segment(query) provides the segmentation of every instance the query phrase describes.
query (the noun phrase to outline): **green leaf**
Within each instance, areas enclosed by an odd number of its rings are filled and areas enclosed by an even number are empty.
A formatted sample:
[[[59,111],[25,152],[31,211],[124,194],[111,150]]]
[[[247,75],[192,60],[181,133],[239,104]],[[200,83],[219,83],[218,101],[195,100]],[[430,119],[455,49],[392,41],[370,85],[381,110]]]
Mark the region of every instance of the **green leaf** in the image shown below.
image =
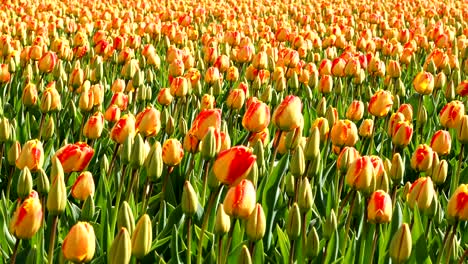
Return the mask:
[[[173,225],[172,227],[171,246],[171,261],[175,263],[182,263],[180,259],[179,253],[178,238],[178,231],[176,225]]]
[[[277,234],[278,238],[278,245],[280,249],[281,255],[283,259],[282,258],[282,263],[288,263],[290,255],[290,244],[289,240],[287,236],[281,229],[277,224],[276,229]]]
[[[337,230],[335,230],[332,235],[329,241],[328,240],[327,250],[325,258],[325,263],[331,263],[337,259],[339,251],[339,235]]]
[[[264,255],[264,251],[263,242],[262,240],[258,240],[260,241],[256,242],[252,258],[252,262],[255,263],[262,264],[265,262]]]
[[[425,229],[422,222],[421,216],[419,212],[417,205],[416,205],[413,211],[413,225],[411,230],[412,240],[412,253],[408,262],[411,263],[432,263],[429,257],[427,249],[427,245],[425,237]]]

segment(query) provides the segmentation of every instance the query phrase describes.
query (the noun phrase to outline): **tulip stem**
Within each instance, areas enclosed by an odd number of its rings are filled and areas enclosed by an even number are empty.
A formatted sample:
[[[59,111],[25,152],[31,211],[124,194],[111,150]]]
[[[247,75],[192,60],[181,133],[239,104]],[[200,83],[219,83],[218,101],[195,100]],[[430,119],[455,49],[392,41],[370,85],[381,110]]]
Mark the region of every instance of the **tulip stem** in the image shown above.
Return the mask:
[[[448,248],[447,252],[446,261],[445,263],[450,263],[450,261],[452,253],[453,240],[457,230],[458,222],[456,222],[452,227],[452,231],[450,237],[447,241],[448,245]]]
[[[42,135],[41,130],[42,132],[42,129],[45,119],[46,114],[44,113],[42,113],[39,127],[38,134],[38,139],[41,140]]]
[[[459,183],[460,175],[461,171],[462,159],[463,161],[464,144],[462,144],[460,150],[458,164],[457,168],[457,172],[455,175],[455,179],[454,184],[451,185],[450,196],[454,193],[455,189],[458,187]]]
[[[118,149],[120,145],[119,143],[116,143],[113,153],[113,154],[109,168],[107,174],[107,175],[108,180],[113,169],[113,165],[114,165],[118,150]]]
[[[203,190],[201,200],[202,205],[206,204],[205,203],[205,199],[207,188],[207,183],[208,175],[209,171],[210,163],[209,161],[206,161],[205,166],[205,171],[203,179]]]
[[[228,240],[226,246],[226,252],[225,257],[224,257],[222,262],[219,263],[226,263],[229,255],[230,248],[232,241],[233,235],[233,231],[234,231],[237,220],[237,217],[234,221],[232,226],[228,234]]]
[[[467,255],[468,257],[468,247],[464,252],[464,253],[460,259],[458,263],[459,264],[463,264],[464,260],[466,257]]]
[[[16,262],[16,258],[18,249],[21,239],[17,239],[14,246],[13,253],[10,259],[10,264],[15,264]]]
[[[352,217],[355,201],[357,194],[355,190],[350,191],[352,192],[351,196],[352,196],[350,204],[350,208],[348,214],[346,222],[345,231],[344,235],[345,234],[346,236],[349,232]],[[346,249],[348,239],[345,239],[344,250]]]
[[[208,221],[215,198],[217,197],[223,186],[224,185],[220,185],[216,191],[211,193],[207,207],[207,209],[204,214],[203,219],[201,230],[201,235],[198,244],[198,248],[197,263],[200,264],[202,263],[202,258],[203,244],[204,236],[208,222]]]
[[[293,240],[291,241],[290,250],[289,263],[292,264],[294,263],[295,249],[295,241],[297,240]]]
[[[53,257],[54,253],[55,241],[57,226],[59,217],[58,215],[54,215],[53,219],[51,232],[50,235],[50,240],[48,254],[48,262],[49,264],[53,264]]]
[[[221,263],[222,259],[222,251],[223,237],[224,236],[220,235],[218,237],[218,251],[217,262],[220,263]]]
[[[132,176],[130,180],[130,184],[129,188],[127,192],[127,195],[125,200],[127,201],[129,200],[131,195],[132,195],[134,186],[137,180],[137,178],[138,170],[134,169],[132,172]]]
[[[373,264],[374,260],[374,257],[377,243],[379,232],[379,228],[380,228],[379,224],[376,224],[375,227],[373,241],[371,255],[370,264]]]
[[[10,172],[8,178],[7,187],[6,200],[9,200],[10,196],[10,192],[13,176],[13,174],[15,170],[15,166],[11,166]]]
[[[191,264],[191,233],[192,218],[189,216],[187,219],[187,251],[186,256],[187,260],[186,262],[187,264]],[[202,235],[203,237],[203,234]]]
[[[395,207],[396,201],[396,197],[397,189],[398,187],[396,183],[394,183],[392,190],[392,198],[391,196],[392,202],[392,211]]]
[[[423,99],[423,95],[420,94],[419,96],[418,105],[418,109],[417,118],[419,118],[421,114],[422,103]],[[420,141],[420,134],[419,136],[420,132],[419,126],[417,126],[416,131],[416,146],[418,146]],[[422,138],[422,135],[421,136]]]

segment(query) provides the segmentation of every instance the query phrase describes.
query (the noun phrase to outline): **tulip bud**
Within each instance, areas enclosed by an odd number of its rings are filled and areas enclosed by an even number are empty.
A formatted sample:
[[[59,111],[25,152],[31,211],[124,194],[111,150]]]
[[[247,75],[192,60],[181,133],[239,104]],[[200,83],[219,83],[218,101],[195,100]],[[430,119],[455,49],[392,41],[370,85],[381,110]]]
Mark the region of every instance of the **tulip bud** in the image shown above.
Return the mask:
[[[338,120],[333,126],[331,132],[331,140],[333,144],[341,147],[342,146],[354,146],[358,140],[359,139],[356,125],[351,121],[349,120]]]
[[[92,195],[89,195],[84,202],[81,212],[80,219],[84,221],[92,221],[94,218],[95,211],[95,207],[94,200]]]
[[[402,159],[400,154],[399,153],[395,153],[393,156],[391,166],[391,168],[389,172],[389,175],[393,182],[396,183],[400,182],[403,178],[404,173],[405,169],[405,166]]]
[[[338,120],[338,116],[337,109],[331,106],[330,105],[327,109],[326,114],[325,112],[325,117],[329,124],[333,127]]]
[[[448,170],[448,164],[446,160],[441,160],[434,169],[433,172],[432,178],[435,184],[436,183],[438,185],[442,185],[446,181]]]
[[[252,102],[249,104],[242,120],[242,124],[244,128],[250,132],[256,132],[254,133],[260,132],[266,128],[267,128],[270,122],[270,109],[268,105],[260,101]]]
[[[163,170],[163,166],[164,164],[162,158],[162,151],[161,144],[157,141],[151,148],[149,153],[146,158],[145,162],[145,166],[147,171],[147,177],[153,182],[154,182],[159,178],[161,177]]]
[[[135,222],[133,214],[131,209],[127,201],[124,201],[120,207],[117,218],[117,226],[119,229],[123,228],[127,229],[130,235],[132,234],[135,228]]]
[[[398,263],[402,263],[409,259],[411,255],[412,247],[412,241],[411,232],[409,228],[408,224],[404,223],[401,226],[393,236],[390,245],[389,252],[392,262]]]
[[[5,143],[3,142],[9,141],[10,137],[10,124],[9,120],[5,117],[1,117],[0,120],[0,142]]]
[[[312,227],[307,236],[306,244],[305,253],[307,257],[312,258],[318,256],[320,247],[320,240],[316,230],[315,227]]]
[[[130,235],[126,228],[122,227],[113,241],[107,259],[109,264],[126,264],[130,263],[131,257],[131,240]]]
[[[431,205],[435,192],[432,180],[428,177],[421,177],[416,180],[411,186],[407,195],[407,201],[412,210],[417,203],[419,210],[426,211]]]
[[[181,162],[184,155],[184,153],[182,145],[177,139],[172,138],[165,141],[162,148],[162,158],[164,163],[168,166],[176,166]]]
[[[354,121],[358,121],[362,119],[364,112],[364,104],[362,101],[354,100],[349,106],[346,113],[346,118],[351,120]]]
[[[320,156],[320,132],[318,128],[314,126],[311,130],[311,133],[307,141],[304,152],[305,158],[305,159],[309,161],[315,159],[319,154]]]
[[[49,179],[47,175],[43,169],[40,169],[39,171],[39,175],[37,181],[37,185],[38,193],[43,196],[46,196],[48,193],[50,189],[50,184]]]
[[[245,245],[243,245],[241,251],[238,262],[236,263],[243,264],[251,264],[253,263],[251,257],[250,252],[247,246]]]
[[[230,231],[231,221],[229,215],[225,213],[223,204],[218,204],[214,229],[216,234],[221,235],[225,234]]]
[[[70,261],[78,263],[86,263],[91,261],[94,256],[96,239],[94,231],[92,225],[86,222],[79,222],[73,226],[65,238],[62,245],[62,252],[65,258]]]
[[[120,156],[122,164],[126,165],[129,164],[131,157],[132,150],[133,146],[133,137],[129,136],[128,136],[123,143],[123,144],[120,150]]]
[[[291,165],[290,169],[291,173],[294,177],[301,177],[305,172],[305,166],[306,168],[305,161],[304,152],[302,148],[303,147],[297,146],[299,147],[296,147],[291,160]]]
[[[64,178],[64,173],[62,165],[58,158],[54,158],[52,161],[51,176],[52,181],[52,185],[47,198],[47,208],[49,212],[53,215],[59,215],[63,213],[66,207],[67,203],[67,195],[66,184]]]
[[[387,91],[382,90],[378,90],[374,95],[373,94],[369,102],[368,109],[369,113],[373,115],[373,116],[380,117],[386,116],[390,110],[393,104],[393,99],[391,93]]]
[[[332,235],[337,229],[337,219],[333,209],[332,209],[330,213],[330,214],[322,227],[323,231],[323,235],[326,239],[330,239]]]
[[[32,190],[33,185],[33,181],[32,176],[30,170],[26,167],[24,167],[19,176],[17,186],[17,193],[18,195],[22,200],[27,198],[30,194]]]
[[[366,138],[371,137],[374,130],[374,121],[371,119],[366,119],[364,120],[363,120],[359,128],[359,136]]]
[[[422,107],[420,111],[418,113],[417,123],[418,127],[421,127],[425,125],[427,121],[427,113],[426,109],[424,105],[422,105]]]
[[[206,160],[210,160],[215,157],[218,147],[220,147],[220,142],[217,142],[217,139],[215,135],[216,131],[214,127],[210,127],[208,130],[201,143],[201,148],[200,152],[202,156],[202,158]],[[219,135],[218,138],[219,140]]]
[[[245,230],[247,235],[251,241],[257,241],[263,238],[266,228],[266,218],[262,207],[261,204],[257,203],[255,208],[252,214],[251,214],[247,220],[246,224],[246,228]]]
[[[318,104],[316,108],[318,118],[319,117],[325,117],[325,116],[327,109],[327,105],[326,98],[324,97],[322,97]]]
[[[378,190],[373,192],[369,200],[368,205],[368,213],[367,218],[369,222],[376,223],[386,223],[390,222],[392,215],[392,202],[389,194],[382,190]]]
[[[457,123],[456,130],[457,139],[460,143],[464,144],[468,144],[468,115],[463,115],[460,120],[461,121]]]
[[[20,141],[15,141],[8,150],[7,155],[7,160],[9,165],[11,166],[15,166],[15,163],[19,156],[21,151],[21,146],[19,142]]]
[[[148,254],[151,248],[152,240],[152,227],[150,217],[145,213],[140,219],[135,227],[135,229],[132,235],[131,243],[132,249],[132,255],[136,257],[137,259],[141,259]]]
[[[185,181],[185,183],[183,189],[181,205],[182,206],[182,210],[188,217],[193,216],[196,212],[198,208],[198,198],[196,193],[189,181]]]
[[[346,183],[351,187],[355,189],[364,191],[368,190],[371,186],[372,181],[374,173],[374,169],[370,157],[364,156],[357,159],[352,163],[348,169],[346,176]]]
[[[290,207],[286,220],[285,228],[286,226],[286,232],[290,240],[295,240],[299,238],[301,230],[301,217],[299,207],[297,203],[294,203],[291,208]]]
[[[300,182],[298,192],[299,190],[298,202],[299,208],[300,208],[302,212],[306,212],[312,208],[313,204],[313,197],[311,187],[308,178],[304,177]]]
[[[29,197],[27,198],[18,206],[11,219],[9,227],[9,232],[18,239],[30,239],[34,236],[41,226],[42,222],[43,215],[41,203],[38,197],[36,192],[33,191]]]
[[[133,145],[131,149],[130,159],[130,163],[129,163],[132,168],[138,168],[142,166],[143,166],[147,153],[145,149],[145,144],[141,135],[139,133],[135,136]]]
[[[42,137],[42,139],[47,140],[51,138],[54,135],[55,131],[55,125],[54,118],[50,117],[49,117],[45,123],[45,124],[40,132]]]

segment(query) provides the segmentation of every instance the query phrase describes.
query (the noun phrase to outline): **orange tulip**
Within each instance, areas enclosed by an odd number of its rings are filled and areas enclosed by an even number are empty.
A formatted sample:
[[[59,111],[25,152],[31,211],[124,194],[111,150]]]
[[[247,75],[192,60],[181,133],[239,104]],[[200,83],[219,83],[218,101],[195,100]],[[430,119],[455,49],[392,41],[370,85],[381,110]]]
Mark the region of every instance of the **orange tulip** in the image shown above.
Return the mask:
[[[363,191],[367,191],[370,187],[372,182],[372,178],[374,177],[374,168],[371,160],[369,156],[363,156],[358,158],[352,163],[348,169],[346,176],[346,182],[351,188]]]
[[[23,147],[21,151],[19,156],[16,161],[16,167],[21,170],[26,166],[32,173],[42,168],[44,161],[44,152],[43,147],[41,141],[36,139],[32,140],[26,142]]]
[[[62,252],[65,258],[70,261],[78,263],[86,263],[92,260],[94,256],[96,239],[94,231],[92,225],[86,222],[78,222],[72,227],[67,235],[64,240],[62,246]]]
[[[354,100],[349,106],[346,113],[346,118],[352,121],[358,121],[362,119],[364,112],[364,105],[362,101]]]
[[[173,96],[171,95],[170,90],[169,88],[162,88],[158,94],[157,98],[157,102],[162,105],[165,106],[169,105],[173,100]]]
[[[135,133],[135,118],[134,116],[130,114],[126,114],[117,121],[111,130],[110,135],[111,139],[120,144],[123,144],[127,137],[133,137]]]
[[[240,109],[244,105],[245,99],[245,92],[241,89],[238,88],[231,90],[226,100],[226,105],[231,109],[236,109],[236,110]]]
[[[10,81],[11,75],[8,69],[8,65],[6,64],[0,64],[0,83],[8,83]]]
[[[192,124],[192,126],[189,132],[196,136],[198,140],[202,140],[204,136],[205,136],[207,132],[209,127],[212,126],[219,129],[221,125],[221,109],[208,109],[206,110],[202,110],[194,120]]]
[[[409,205],[412,208],[412,210],[417,203],[419,209],[425,211],[429,209],[433,200],[435,193],[433,182],[430,177],[421,177],[416,180],[411,186],[409,190],[406,198]]]
[[[162,156],[163,162],[167,165],[172,167],[177,165],[181,162],[184,155],[184,150],[182,145],[177,139],[171,138],[172,139],[167,139],[164,143],[162,147]]]
[[[358,140],[359,139],[358,132],[356,125],[351,121],[347,120],[338,120],[334,125],[331,130],[331,135],[330,135],[333,145],[342,146],[354,146]]]
[[[31,106],[36,105],[38,98],[38,93],[36,85],[32,83],[28,83],[24,89],[23,88],[22,101],[23,105],[28,107]]]
[[[40,72],[43,73],[50,73],[55,67],[58,61],[58,60],[57,56],[55,52],[49,52],[51,51],[44,53],[40,60],[39,58],[38,67]]]
[[[188,92],[189,87],[188,86],[188,80],[184,77],[177,77],[173,79],[170,86],[170,91],[171,95],[178,98],[186,96]]]
[[[145,109],[137,114],[135,124],[137,131],[138,132],[147,137],[156,136],[159,131],[161,127],[160,112],[156,108],[152,107],[148,107]]]
[[[125,111],[127,109],[128,105],[128,95],[127,95],[122,92],[116,92],[118,93],[114,93],[111,99],[110,105],[117,105],[121,111]]]
[[[369,102],[368,109],[369,113],[377,117],[381,117],[386,116],[391,109],[393,102],[392,96],[390,92],[383,90],[379,90],[372,96]]]
[[[242,120],[242,124],[247,131],[257,133],[265,129],[269,125],[270,121],[270,109],[268,105],[260,101],[256,101],[249,104],[247,109]]]
[[[86,138],[91,139],[96,139],[100,137],[102,133],[104,125],[104,115],[100,112],[96,112],[93,116],[89,117],[83,128],[83,134]]]
[[[234,185],[247,176],[256,160],[256,156],[252,154],[252,151],[246,147],[242,146],[236,146],[219,153],[213,165],[212,171],[216,177],[221,183],[229,185]]]
[[[462,81],[457,87],[456,90],[457,94],[463,97],[468,95],[468,80],[466,80]]]
[[[360,155],[358,151],[353,147],[344,147],[341,151],[337,159],[337,167],[340,171],[345,172],[346,172],[349,166],[360,157]]]
[[[448,128],[456,128],[462,117],[465,113],[465,109],[464,104],[460,101],[455,100],[450,102],[443,107],[439,114],[440,120],[442,126]]]
[[[363,120],[360,127],[359,128],[359,136],[364,137],[364,138],[371,137],[374,129],[374,123],[372,119],[366,119],[364,120]]]
[[[117,79],[112,83],[111,90],[114,93],[124,92],[126,87],[125,80],[121,79]]]
[[[391,221],[392,215],[392,202],[389,194],[382,190],[376,190],[371,196],[368,203],[368,213],[367,218],[369,222],[376,223],[387,223]]]
[[[448,155],[450,153],[451,147],[451,141],[452,143],[451,137],[449,132],[445,130],[439,130],[434,133],[434,134],[431,140],[430,147],[431,145],[432,150],[436,152],[440,156]]]
[[[232,217],[244,219],[247,219],[254,210],[256,203],[256,192],[254,187],[251,181],[243,179],[236,185],[230,187],[226,195],[223,203],[226,213]]]
[[[394,128],[392,134],[392,143],[399,147],[405,147],[411,142],[413,131],[413,127],[411,123],[407,121],[400,121],[394,125]]]
[[[411,166],[414,170],[419,171],[425,172],[426,171],[431,167],[433,159],[433,151],[431,147],[425,144],[420,144],[416,149],[411,159]]]
[[[47,86],[45,90],[42,95],[41,99],[40,108],[41,112],[46,113],[52,111],[57,111],[61,110],[62,107],[60,94],[58,92],[55,86],[55,82],[50,82]]]
[[[55,157],[57,157],[61,163],[65,173],[69,173],[75,171],[83,171],[88,165],[90,161],[94,154],[94,149],[87,144],[83,142],[79,142],[74,144],[68,144],[59,149],[55,154]]]
[[[296,96],[292,95],[288,95],[274,111],[272,119],[274,124],[282,131],[288,132],[293,130],[299,127],[303,124],[302,105],[300,98]]]
[[[412,122],[413,116],[413,109],[411,105],[409,104],[401,104],[397,112],[403,114],[405,118],[406,121]]]
[[[77,177],[71,189],[71,193],[74,198],[81,201],[85,201],[88,197],[94,195],[95,189],[95,185],[92,174],[88,171],[84,171]]]
[[[468,185],[466,184],[461,184],[455,191],[454,193],[450,199],[447,206],[447,212],[449,216],[449,217],[464,221],[468,221]]]
[[[413,81],[413,85],[416,92],[422,95],[426,95],[431,94],[434,88],[434,77],[431,73],[422,71],[424,72],[422,72],[418,73]]]
[[[34,236],[41,226],[43,217],[42,206],[38,196],[37,192],[33,191],[28,198],[25,199],[17,208],[12,217],[9,228],[10,233],[18,239],[30,239]]]

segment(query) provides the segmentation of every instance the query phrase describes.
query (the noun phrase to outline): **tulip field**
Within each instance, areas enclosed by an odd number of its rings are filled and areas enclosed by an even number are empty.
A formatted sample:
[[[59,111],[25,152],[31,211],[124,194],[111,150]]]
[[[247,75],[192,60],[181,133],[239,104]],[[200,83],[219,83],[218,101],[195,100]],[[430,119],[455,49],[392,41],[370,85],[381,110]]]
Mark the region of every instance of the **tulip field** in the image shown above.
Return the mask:
[[[378,264],[423,263],[468,263],[468,2],[464,0],[311,1],[233,0],[158,0],[45,1],[5,0],[0,2],[0,263],[113,263],[117,264],[168,263],[364,263]]]

